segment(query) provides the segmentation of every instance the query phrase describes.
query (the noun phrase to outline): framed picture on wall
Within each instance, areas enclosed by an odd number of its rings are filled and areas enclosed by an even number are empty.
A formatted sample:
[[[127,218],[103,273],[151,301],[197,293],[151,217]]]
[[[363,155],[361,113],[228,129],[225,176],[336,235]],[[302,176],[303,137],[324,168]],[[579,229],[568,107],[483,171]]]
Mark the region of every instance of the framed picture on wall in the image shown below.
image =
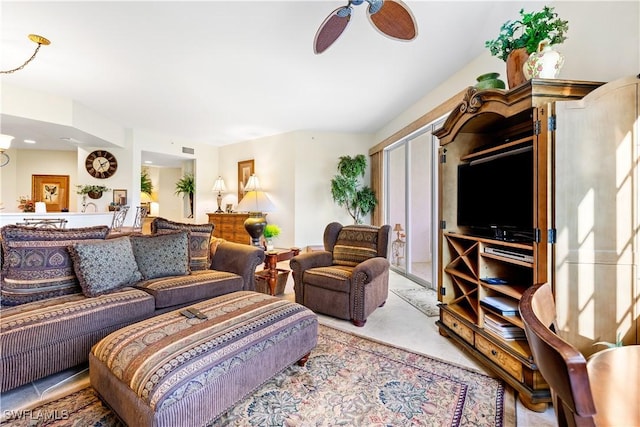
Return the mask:
[[[238,162],[238,203],[243,197],[245,192],[244,189],[251,175],[254,174],[254,160],[252,159]]]
[[[32,175],[32,195],[34,202],[45,202],[47,212],[59,212],[64,209],[68,209],[69,203],[69,175]]]
[[[113,192],[113,204],[123,206],[127,204],[127,190],[125,189],[114,189]]]

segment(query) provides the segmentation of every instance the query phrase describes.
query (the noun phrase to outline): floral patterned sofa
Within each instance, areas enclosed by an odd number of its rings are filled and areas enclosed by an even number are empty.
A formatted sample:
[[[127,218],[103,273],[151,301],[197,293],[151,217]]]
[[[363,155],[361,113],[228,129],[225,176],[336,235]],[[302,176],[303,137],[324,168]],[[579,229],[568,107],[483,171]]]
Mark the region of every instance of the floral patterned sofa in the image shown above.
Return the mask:
[[[125,326],[156,315],[224,294],[241,290],[255,290],[254,276],[257,265],[264,260],[264,252],[256,247],[212,239],[213,224],[182,224],[157,217],[152,224],[152,235],[131,235],[108,239],[109,230],[107,226],[65,229],[43,229],[9,224],[1,229],[0,274],[0,392],[11,389],[87,361],[91,347],[106,335]]]

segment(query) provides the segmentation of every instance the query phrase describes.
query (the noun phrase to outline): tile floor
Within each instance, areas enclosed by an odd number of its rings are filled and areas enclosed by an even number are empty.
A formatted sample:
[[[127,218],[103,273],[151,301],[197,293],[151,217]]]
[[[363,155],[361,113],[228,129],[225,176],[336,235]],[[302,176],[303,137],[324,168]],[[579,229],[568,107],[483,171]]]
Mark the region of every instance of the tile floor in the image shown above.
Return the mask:
[[[451,340],[440,335],[435,324],[437,317],[428,317],[390,291],[386,305],[375,311],[368,319],[364,327],[356,327],[350,322],[319,315],[320,323],[330,326],[435,357],[457,364],[491,374],[473,359],[469,357]],[[70,381],[65,381],[71,374],[76,374],[77,370],[70,371],[47,378],[0,395],[0,408],[2,412],[9,410],[23,408],[30,402],[51,398],[56,392],[57,384],[64,382],[66,387]],[[551,427],[556,425],[553,409],[549,407],[544,413],[533,412],[523,407],[518,400],[517,411],[517,425],[528,427]],[[415,287],[415,283],[398,274],[390,272],[390,289],[397,289]],[[294,299],[292,278],[290,276],[283,296],[290,300]],[[86,370],[72,378],[71,382],[88,381]],[[278,268],[287,268],[289,263],[285,262]]]

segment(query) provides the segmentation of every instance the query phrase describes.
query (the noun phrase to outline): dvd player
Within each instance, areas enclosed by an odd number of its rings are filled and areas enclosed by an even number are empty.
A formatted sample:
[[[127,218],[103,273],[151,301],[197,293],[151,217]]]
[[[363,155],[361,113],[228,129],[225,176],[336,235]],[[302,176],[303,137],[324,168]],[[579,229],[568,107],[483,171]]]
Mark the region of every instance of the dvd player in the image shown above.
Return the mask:
[[[501,248],[488,247],[484,249],[484,252],[495,255],[500,256],[507,258],[514,259],[526,262],[533,262],[533,257],[532,255],[519,252],[512,250],[505,249]]]

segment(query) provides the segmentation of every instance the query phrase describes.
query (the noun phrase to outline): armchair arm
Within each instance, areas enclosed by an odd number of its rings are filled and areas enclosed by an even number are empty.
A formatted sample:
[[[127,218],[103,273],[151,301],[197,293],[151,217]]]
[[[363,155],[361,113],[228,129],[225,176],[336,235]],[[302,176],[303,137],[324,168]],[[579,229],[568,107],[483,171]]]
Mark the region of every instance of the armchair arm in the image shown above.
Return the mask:
[[[231,272],[237,274],[243,278],[244,283],[243,290],[256,291],[255,278],[255,271],[257,266],[264,261],[265,255],[262,249],[252,246],[226,241],[218,245],[212,260],[211,269],[221,271]]]
[[[354,277],[358,275],[364,275],[365,277],[361,283],[366,284],[370,282],[374,279],[388,270],[390,266],[389,262],[386,258],[380,257],[375,257],[366,260],[359,264],[355,267],[352,273]]]
[[[304,300],[304,287],[302,283],[302,279],[304,271],[311,268],[330,266],[332,263],[333,257],[331,252],[325,251],[318,251],[314,252],[309,252],[300,254],[292,258],[289,263],[294,281],[295,302],[302,304]]]

